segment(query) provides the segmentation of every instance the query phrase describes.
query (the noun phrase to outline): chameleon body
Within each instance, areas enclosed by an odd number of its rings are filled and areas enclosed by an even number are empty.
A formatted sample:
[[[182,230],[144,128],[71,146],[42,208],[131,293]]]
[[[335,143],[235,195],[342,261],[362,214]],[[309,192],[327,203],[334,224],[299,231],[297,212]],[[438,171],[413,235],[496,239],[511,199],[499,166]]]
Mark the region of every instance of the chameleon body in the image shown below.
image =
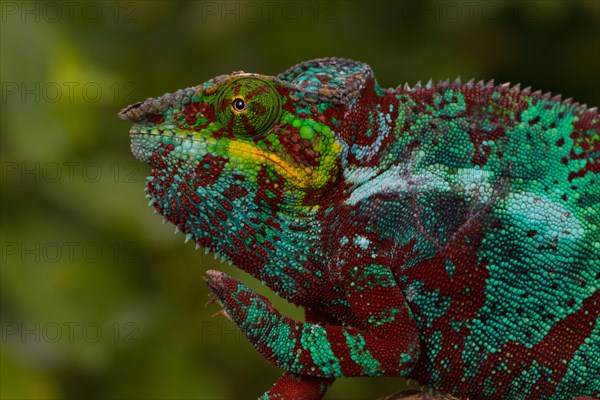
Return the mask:
[[[146,185],[150,204],[190,239],[250,273],[282,297],[306,310],[306,323],[282,316],[267,300],[223,272],[207,271],[205,278],[225,312],[263,356],[286,372],[263,399],[320,399],[336,377],[387,376],[411,378],[435,390],[470,399],[567,399],[600,396],[600,119],[595,109],[507,84],[450,81],[382,90],[368,64],[334,58],[305,61],[276,76],[236,72],[214,78],[203,84],[132,105],[119,114],[135,124],[130,132],[133,155],[153,168]]]

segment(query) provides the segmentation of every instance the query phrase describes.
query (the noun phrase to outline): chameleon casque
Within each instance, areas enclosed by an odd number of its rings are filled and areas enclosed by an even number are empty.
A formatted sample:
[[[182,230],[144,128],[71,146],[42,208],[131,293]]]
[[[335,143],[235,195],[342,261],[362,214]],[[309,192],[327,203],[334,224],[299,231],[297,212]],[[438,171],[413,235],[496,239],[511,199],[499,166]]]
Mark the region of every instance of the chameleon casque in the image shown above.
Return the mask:
[[[137,103],[122,110],[119,117],[136,123],[130,131],[132,154],[152,167],[146,190],[152,206],[190,239],[246,271],[288,301],[305,308],[306,323],[282,316],[267,300],[224,272],[206,271],[205,280],[227,315],[264,357],[286,372],[262,399],[320,399],[336,377],[387,376],[411,378],[428,387],[465,399],[567,399],[600,396],[600,119],[596,109],[508,84],[449,81],[382,90],[368,64],[328,57],[301,63],[276,76],[240,72],[219,76],[200,85]]]

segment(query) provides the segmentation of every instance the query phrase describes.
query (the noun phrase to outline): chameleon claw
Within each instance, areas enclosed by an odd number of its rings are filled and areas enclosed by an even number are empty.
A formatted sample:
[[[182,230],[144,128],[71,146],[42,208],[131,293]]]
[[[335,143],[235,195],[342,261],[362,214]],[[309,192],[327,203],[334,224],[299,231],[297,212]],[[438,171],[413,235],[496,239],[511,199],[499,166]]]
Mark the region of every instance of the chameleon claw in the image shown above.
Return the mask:
[[[211,291],[208,295],[208,298],[205,304],[205,307],[209,307],[208,306],[213,304],[217,304],[221,305],[220,301],[219,300],[216,295],[212,292]]]
[[[218,316],[221,315],[228,319],[229,321],[233,321],[232,320],[228,313],[223,309],[222,309],[212,314],[212,316],[213,318]]]

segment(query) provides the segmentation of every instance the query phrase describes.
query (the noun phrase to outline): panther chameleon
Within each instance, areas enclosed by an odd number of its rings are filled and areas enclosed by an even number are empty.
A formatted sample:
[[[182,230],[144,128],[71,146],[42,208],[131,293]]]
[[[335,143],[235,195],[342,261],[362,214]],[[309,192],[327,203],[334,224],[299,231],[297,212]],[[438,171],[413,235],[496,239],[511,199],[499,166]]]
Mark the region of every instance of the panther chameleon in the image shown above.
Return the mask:
[[[130,132],[132,154],[152,168],[145,185],[151,205],[189,239],[254,276],[284,299],[305,309],[306,322],[295,321],[279,313],[267,299],[223,272],[208,270],[204,278],[224,312],[268,361],[286,371],[262,399],[321,399],[335,378],[365,376],[405,377],[442,392],[469,399],[567,399],[600,396],[600,119],[596,109],[516,85],[455,80],[382,89],[368,64],[337,58],[324,58],[301,63],[276,76],[239,72],[216,77],[202,84],[131,105],[118,116],[135,123]]]

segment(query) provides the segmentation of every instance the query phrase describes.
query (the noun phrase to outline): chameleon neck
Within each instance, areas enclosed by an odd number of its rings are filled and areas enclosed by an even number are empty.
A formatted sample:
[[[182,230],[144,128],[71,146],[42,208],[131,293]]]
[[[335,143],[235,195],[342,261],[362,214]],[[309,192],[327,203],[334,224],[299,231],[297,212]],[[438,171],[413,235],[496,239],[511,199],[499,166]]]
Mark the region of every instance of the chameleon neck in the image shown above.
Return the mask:
[[[229,261],[259,279],[278,294],[295,303],[308,299],[308,290],[314,290],[314,283],[320,280],[322,273],[313,261],[320,257],[320,249],[317,245],[321,227],[314,221],[320,207],[299,205],[292,191],[276,196],[259,192],[268,190],[266,186],[260,186],[260,182],[250,182],[243,177],[223,170],[218,181],[204,187],[191,185],[193,172],[180,167],[176,173],[155,169],[147,181],[148,197],[158,212],[177,227],[177,231],[185,233],[187,238],[212,251],[224,261]],[[264,201],[272,202],[265,206]],[[256,183],[260,189],[256,191]]]

